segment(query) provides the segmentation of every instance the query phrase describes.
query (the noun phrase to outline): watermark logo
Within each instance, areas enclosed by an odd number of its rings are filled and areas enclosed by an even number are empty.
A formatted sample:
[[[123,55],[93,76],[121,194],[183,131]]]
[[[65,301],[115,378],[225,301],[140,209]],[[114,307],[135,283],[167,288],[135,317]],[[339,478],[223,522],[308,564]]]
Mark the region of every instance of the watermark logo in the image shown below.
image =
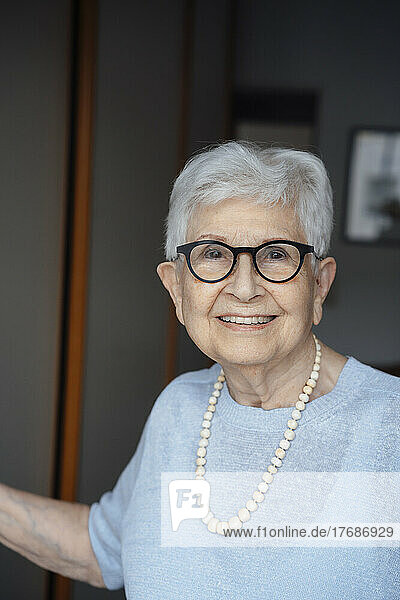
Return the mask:
[[[223,523],[228,524],[231,517],[238,514],[239,509],[245,506],[262,479],[263,472],[240,471],[216,472],[209,470],[206,479],[195,479],[191,471],[161,472],[161,539],[161,546],[185,547],[288,546],[400,546],[400,472],[290,472],[280,471],[266,488],[264,483],[262,497],[255,511],[250,511],[249,517],[239,529],[233,527],[213,532],[205,518],[209,512]]]
[[[177,531],[181,522],[186,519],[197,519],[204,518],[209,511],[210,495],[210,484],[207,480],[193,479],[181,479],[169,482],[169,498],[172,528],[173,531]]]

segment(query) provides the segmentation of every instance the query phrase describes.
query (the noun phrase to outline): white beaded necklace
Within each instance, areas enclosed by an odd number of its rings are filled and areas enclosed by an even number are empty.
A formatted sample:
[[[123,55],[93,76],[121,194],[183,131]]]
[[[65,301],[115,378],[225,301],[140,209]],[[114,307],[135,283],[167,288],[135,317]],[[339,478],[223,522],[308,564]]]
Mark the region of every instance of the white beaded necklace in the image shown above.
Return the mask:
[[[295,436],[294,430],[297,428],[299,420],[319,377],[321,354],[321,347],[315,335],[313,334],[314,341],[316,346],[316,354],[312,371],[301,393],[289,420],[284,435],[277,448],[269,466],[262,476],[263,481],[258,484],[258,488],[253,494],[252,498],[248,500],[245,507],[239,509],[238,513],[226,521],[219,521],[210,510],[202,520],[207,526],[210,532],[224,535],[224,530],[241,528],[242,524],[250,519],[251,513],[258,508],[258,504],[262,502],[277,470],[281,465],[286,452]],[[200,434],[200,439],[196,462],[196,479],[204,479],[206,458],[206,448],[209,442],[211,422],[225,378],[222,368],[214,386],[214,390],[209,398],[209,405],[205,413]]]

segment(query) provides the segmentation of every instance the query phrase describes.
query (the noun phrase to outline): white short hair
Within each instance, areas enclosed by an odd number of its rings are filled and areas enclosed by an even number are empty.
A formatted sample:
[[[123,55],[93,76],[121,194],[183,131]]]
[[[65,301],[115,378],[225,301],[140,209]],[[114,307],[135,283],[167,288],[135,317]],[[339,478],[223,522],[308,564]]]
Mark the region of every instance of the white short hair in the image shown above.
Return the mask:
[[[307,239],[307,243],[313,245],[316,253],[320,257],[327,257],[333,226],[333,210],[332,189],[326,169],[321,159],[309,152],[286,148],[263,145],[247,141],[229,141],[216,145],[206,147],[189,159],[174,183],[170,198],[169,211],[164,223],[166,260],[177,259],[176,246],[185,243],[189,223],[195,209],[201,205],[212,205],[229,198],[242,198],[269,207],[276,204],[293,207]],[[318,272],[318,262],[314,257],[312,262],[314,275]]]

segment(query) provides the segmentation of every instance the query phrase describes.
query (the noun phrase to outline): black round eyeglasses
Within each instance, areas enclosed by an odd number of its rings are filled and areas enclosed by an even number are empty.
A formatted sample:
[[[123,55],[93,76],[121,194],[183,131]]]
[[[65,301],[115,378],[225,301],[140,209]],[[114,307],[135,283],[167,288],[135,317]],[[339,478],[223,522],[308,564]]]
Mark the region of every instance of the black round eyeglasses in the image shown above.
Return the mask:
[[[234,269],[239,253],[248,253],[252,256],[254,268],[261,277],[268,281],[276,283],[283,283],[291,280],[297,275],[301,268],[306,254],[313,253],[318,260],[324,260],[316,255],[313,246],[293,241],[277,239],[267,242],[256,247],[233,247],[221,241],[211,240],[201,240],[181,245],[176,248],[176,252],[185,256],[188,268],[197,280],[207,283],[216,283],[223,280],[229,276]],[[177,260],[177,257],[171,260]]]

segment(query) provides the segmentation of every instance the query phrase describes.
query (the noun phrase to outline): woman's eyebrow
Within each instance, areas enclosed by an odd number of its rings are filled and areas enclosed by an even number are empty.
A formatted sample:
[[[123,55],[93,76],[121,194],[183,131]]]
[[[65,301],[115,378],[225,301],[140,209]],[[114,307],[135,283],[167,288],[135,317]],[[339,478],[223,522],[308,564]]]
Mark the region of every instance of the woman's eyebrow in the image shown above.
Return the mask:
[[[211,233],[205,233],[198,237],[196,241],[199,241],[200,239],[204,239],[219,240],[228,243],[225,237],[217,234]],[[286,239],[284,235],[288,236],[289,232],[287,232],[281,236],[278,235],[265,239],[258,244],[259,245],[272,240],[281,239]]]
[[[220,240],[226,242],[226,238],[223,237],[216,234],[210,233],[205,233],[207,234],[203,234],[197,238],[199,240],[204,238],[207,239],[213,239]]]

